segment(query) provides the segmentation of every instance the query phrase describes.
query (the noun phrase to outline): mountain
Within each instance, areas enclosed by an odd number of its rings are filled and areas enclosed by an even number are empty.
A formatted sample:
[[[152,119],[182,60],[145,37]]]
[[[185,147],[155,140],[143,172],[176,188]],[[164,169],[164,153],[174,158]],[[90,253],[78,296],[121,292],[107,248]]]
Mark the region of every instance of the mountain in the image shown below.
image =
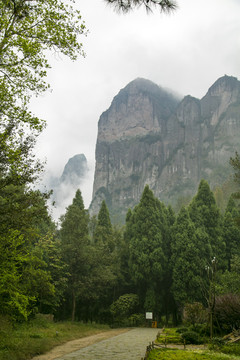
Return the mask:
[[[77,154],[70,158],[64,167],[62,174],[59,178],[55,177],[51,177],[48,181],[48,188],[53,189],[53,200],[55,204],[55,208],[53,211],[55,219],[65,212],[65,208],[71,203],[77,189],[82,187],[84,181],[87,177],[88,173],[88,167],[87,160],[84,154]]]
[[[115,96],[108,110],[101,114],[98,125],[98,132],[96,148],[96,161],[92,202],[90,206],[90,213],[94,214],[98,212],[102,199],[105,199],[111,213],[113,217],[118,217],[122,222],[128,208],[132,208],[139,200],[145,185],[148,184],[158,198],[166,203],[175,204],[180,197],[190,197],[195,193],[201,177],[209,182],[211,187],[223,183],[230,174],[229,158],[239,149],[240,127],[240,83],[236,78],[224,75],[214,83],[202,99],[195,98],[189,95],[181,99],[148,80],[139,78],[131,82]]]
[[[87,164],[87,160],[84,154],[77,154],[68,160],[67,164],[65,166],[62,174],[60,178],[60,183],[69,183],[73,185],[75,184],[79,184],[81,181],[86,175],[88,168]]]

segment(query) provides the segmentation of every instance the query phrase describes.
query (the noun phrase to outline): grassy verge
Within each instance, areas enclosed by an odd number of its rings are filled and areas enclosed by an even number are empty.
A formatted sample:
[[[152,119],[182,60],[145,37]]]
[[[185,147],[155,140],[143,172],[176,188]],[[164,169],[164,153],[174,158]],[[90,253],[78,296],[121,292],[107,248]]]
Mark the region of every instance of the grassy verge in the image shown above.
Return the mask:
[[[236,356],[223,354],[221,353],[217,353],[209,351],[199,351],[201,350],[196,351],[184,350],[165,349],[157,350],[157,349],[152,351],[149,355],[148,360],[239,360],[240,358],[240,357]]]
[[[0,360],[27,360],[32,358],[33,356],[45,353],[55,346],[62,344],[68,341],[98,333],[104,331],[109,330],[109,327],[105,325],[84,324],[67,322],[58,322],[56,323],[48,321],[45,319],[36,319],[24,324],[18,324],[13,327],[7,320],[1,319],[0,324]]]
[[[166,328],[161,332],[159,337],[157,338],[157,342],[161,344],[179,344],[183,343],[183,342],[182,338],[180,334],[175,331],[178,329],[174,328]]]

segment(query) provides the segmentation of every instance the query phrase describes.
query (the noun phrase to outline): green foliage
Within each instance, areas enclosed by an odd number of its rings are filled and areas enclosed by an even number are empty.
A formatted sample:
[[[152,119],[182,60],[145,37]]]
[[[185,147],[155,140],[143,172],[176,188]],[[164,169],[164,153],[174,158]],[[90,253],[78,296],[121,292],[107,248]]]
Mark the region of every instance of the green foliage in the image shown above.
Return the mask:
[[[228,294],[227,294],[216,297],[216,301],[214,313],[218,324],[221,328],[223,330],[228,331],[232,331],[235,329],[239,329],[240,327],[240,295]]]
[[[35,318],[23,323],[15,323],[13,327],[11,323],[6,317],[0,317],[0,360],[23,360],[30,359],[35,356],[48,352],[54,347],[72,340],[106,331],[109,329],[107,325],[93,324],[88,324],[65,322],[57,322],[49,321],[46,317],[43,316]]]
[[[215,352],[197,350],[197,351],[190,351],[171,349],[166,349],[158,350],[156,349],[151,352],[147,359],[150,360],[227,360],[225,359],[234,360],[238,358],[228,357],[227,358],[225,354],[219,354],[218,352],[214,353]]]
[[[96,228],[95,226],[94,236],[94,240],[97,245],[102,246],[107,250],[105,251],[111,252],[114,250],[113,231],[108,209],[105,201],[103,200],[98,214]]]
[[[20,1],[7,0],[0,2],[0,99],[1,106],[0,123],[0,188],[11,183],[18,185],[33,181],[41,167],[34,159],[33,148],[37,137],[44,127],[44,122],[33,115],[27,108],[32,94],[40,94],[49,88],[45,81],[47,71],[50,67],[46,55],[48,51],[62,53],[74,61],[82,52],[82,45],[79,40],[79,36],[85,32],[85,26],[81,22],[80,13],[69,3],[59,0],[55,1],[51,0],[30,1],[26,0]]]
[[[163,330],[157,338],[157,342],[161,344],[181,344],[182,342],[182,338],[180,334],[179,333],[176,328],[165,328],[167,329],[163,329]]]
[[[197,344],[201,343],[199,336],[200,335],[196,332],[192,331],[186,331],[181,334],[183,341],[185,341],[186,344]]]
[[[127,218],[125,235],[126,239],[129,239],[129,262],[130,272],[138,293],[141,299],[141,304],[142,308],[149,311],[149,305],[152,309],[157,309],[156,296],[159,282],[163,279],[164,270],[163,270],[166,263],[166,257],[163,251],[162,244],[162,218],[163,214],[161,214],[162,209],[158,200],[154,198],[152,191],[151,191],[147,185],[144,190],[139,204],[134,209],[132,213],[128,212]]]
[[[190,218],[187,209],[182,208],[178,216],[173,228],[174,235],[172,245],[172,259],[171,257],[173,271],[172,276],[173,280],[172,289],[175,300],[179,303],[180,308],[188,301],[201,301],[203,296],[202,291],[203,281],[202,276],[202,272],[211,250],[205,232],[199,229],[197,230]]]
[[[184,323],[193,325],[205,323],[207,320],[207,312],[206,310],[201,303],[197,302],[193,302],[195,303],[191,303],[185,304],[184,308],[183,319]]]
[[[239,218],[239,211],[238,211],[235,203],[232,197],[229,200],[224,216],[223,223],[223,228],[224,238],[226,245],[226,258],[228,266],[228,270],[231,270],[231,261],[234,255],[235,256],[239,256],[240,254],[239,240],[240,236],[240,229],[237,223],[237,219]]]
[[[238,255],[234,255],[230,263],[230,265],[231,271],[226,271],[218,276],[218,281],[216,287],[216,291],[218,295],[231,293],[234,294],[240,294],[240,258]]]
[[[76,300],[86,291],[83,287],[83,279],[87,276],[88,268],[88,255],[87,245],[89,244],[88,229],[88,225],[89,217],[87,212],[84,208],[82,197],[80,190],[77,190],[71,205],[67,209],[65,214],[61,219],[61,228],[59,233],[61,242],[61,246],[62,258],[67,265],[67,269],[69,274],[68,279],[68,290],[72,299],[72,320],[75,320]]]
[[[35,246],[31,251],[23,236],[16,230],[8,231],[8,234],[0,237],[0,291],[1,313],[7,315],[14,320],[26,320],[33,311],[36,311],[36,306],[40,306],[40,309],[45,303],[52,312],[56,300],[55,297],[55,287],[53,283],[51,275],[47,266],[39,252]]]
[[[11,231],[7,234],[0,237],[0,292],[1,314],[8,315],[14,319],[20,320],[25,319],[29,316],[30,310],[30,302],[34,300],[34,297],[28,297],[25,287],[22,283],[22,267],[24,267],[25,263],[30,261],[30,258],[24,247],[25,243],[23,237],[16,231]]]
[[[61,251],[61,245],[59,239],[54,238],[52,234],[48,232],[48,234],[40,239],[33,249],[33,253],[37,259],[41,259],[45,273],[45,275],[39,273],[39,268],[35,274],[35,284],[34,288],[38,290],[38,295],[36,299],[36,306],[40,313],[56,313],[56,311],[60,305],[64,298],[64,293],[66,290],[68,273],[67,272],[67,265],[63,261]]]
[[[110,310],[112,315],[114,319],[114,321],[120,322],[124,320],[125,319],[130,318],[134,314],[136,315],[139,305],[139,300],[138,295],[134,294],[126,294],[121,296],[110,306]],[[134,320],[133,316],[130,321]]]
[[[239,356],[240,358],[240,344],[226,344],[221,346],[217,349],[219,350],[223,353],[228,355],[235,356]]]
[[[189,206],[189,212],[191,219],[194,223],[196,227],[201,228],[206,234],[208,238],[209,243],[211,247],[211,257],[214,256],[216,257],[218,264],[218,268],[222,269],[226,268],[225,251],[226,246],[224,240],[222,236],[222,228],[221,230],[222,221],[220,213],[215,201],[214,196],[206,180],[201,180],[199,186],[198,191]]]

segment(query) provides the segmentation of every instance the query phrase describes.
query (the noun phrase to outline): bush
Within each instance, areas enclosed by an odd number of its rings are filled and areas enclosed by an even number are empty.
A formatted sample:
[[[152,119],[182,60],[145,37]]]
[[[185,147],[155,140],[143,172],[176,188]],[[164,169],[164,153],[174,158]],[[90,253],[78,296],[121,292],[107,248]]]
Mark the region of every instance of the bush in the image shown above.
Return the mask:
[[[135,314],[131,315],[128,319],[131,327],[132,326],[139,326],[144,324],[145,322],[145,318],[143,314]]]
[[[181,334],[183,341],[185,340],[186,344],[199,344],[201,342],[200,339],[199,334],[193,331],[187,331]]]
[[[120,323],[124,321],[131,316],[131,315],[135,313],[138,308],[139,304],[139,300],[138,295],[134,294],[127,294],[120,296],[110,307],[110,311],[115,321]]]
[[[221,348],[221,352],[225,353],[226,354],[240,356],[240,344],[231,344],[227,345],[223,345]]]
[[[181,334],[188,331],[188,328],[186,327],[181,327],[177,329],[176,332],[177,333]]]
[[[183,319],[184,323],[193,325],[198,324],[205,323],[207,319],[207,312],[206,310],[201,303],[197,302],[195,302],[191,304],[190,303],[185,305],[183,315]]]
[[[224,342],[223,338],[215,337],[211,339],[213,340],[211,341],[212,345],[220,347],[221,346],[225,343]]]
[[[221,328],[226,330],[227,331],[233,331],[231,330],[240,328],[240,297],[239,295],[231,294],[226,294],[224,295],[219,296],[216,298],[215,309],[214,314]]]
[[[196,332],[200,335],[203,336],[209,336],[210,334],[209,330],[209,326],[205,323],[203,324],[197,324],[190,326],[188,330]]]

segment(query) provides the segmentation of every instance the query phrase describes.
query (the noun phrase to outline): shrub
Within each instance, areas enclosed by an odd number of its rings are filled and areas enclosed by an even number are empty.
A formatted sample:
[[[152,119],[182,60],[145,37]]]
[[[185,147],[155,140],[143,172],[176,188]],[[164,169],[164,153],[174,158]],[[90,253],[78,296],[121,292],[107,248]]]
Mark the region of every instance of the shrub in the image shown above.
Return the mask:
[[[218,346],[218,347],[223,345],[224,343],[224,342],[223,338],[215,337],[213,337],[211,343],[212,341],[212,345]]]
[[[196,332],[200,335],[203,336],[209,336],[210,334],[209,329],[209,325],[208,327],[207,323],[203,323],[205,324],[197,324],[190,326],[188,330]]]
[[[188,328],[186,327],[181,327],[177,329],[176,332],[180,334],[181,334],[188,331]]]
[[[220,327],[226,330],[227,331],[240,328],[240,297],[239,295],[231,294],[224,294],[226,295],[219,296],[216,298],[215,309],[214,313]]]
[[[181,334],[183,340],[185,340],[186,344],[198,344],[200,343],[200,339],[199,334],[193,331],[187,331],[183,333],[182,332],[182,336]]]
[[[145,322],[145,318],[143,314],[134,314],[132,315],[128,318],[128,319],[131,326],[139,326],[144,324]]]
[[[198,324],[205,323],[207,319],[207,312],[206,310],[201,303],[197,302],[195,302],[191,304],[190,303],[185,305],[183,315],[183,319],[184,323],[193,325]]]
[[[131,316],[131,315],[135,313],[139,305],[139,299],[137,295],[135,294],[127,294],[120,296],[110,307],[110,311],[116,321],[120,322]]]

